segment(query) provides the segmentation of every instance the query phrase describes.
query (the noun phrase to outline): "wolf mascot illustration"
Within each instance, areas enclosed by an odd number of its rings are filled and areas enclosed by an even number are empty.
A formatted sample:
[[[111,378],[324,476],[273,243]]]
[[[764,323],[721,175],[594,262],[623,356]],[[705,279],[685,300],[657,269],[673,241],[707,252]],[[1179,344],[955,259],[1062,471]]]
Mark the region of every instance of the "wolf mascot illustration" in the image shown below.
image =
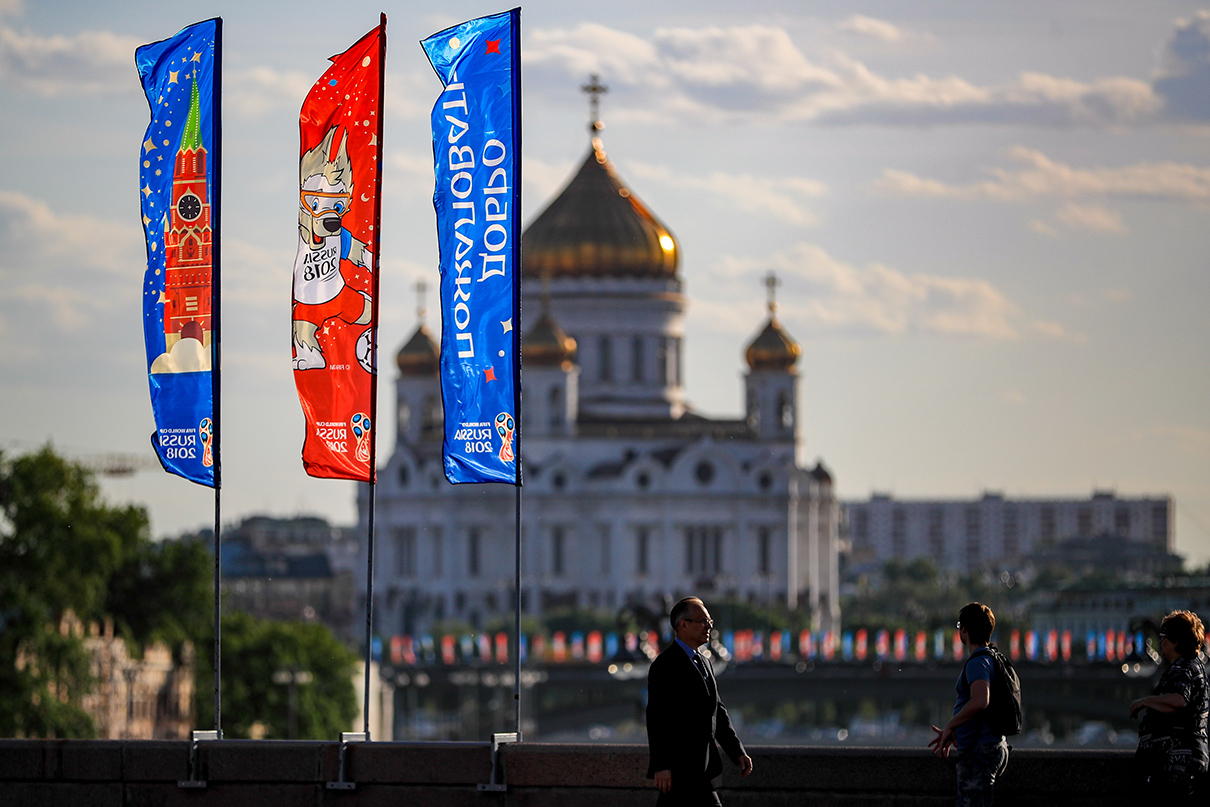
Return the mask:
[[[368,248],[343,227],[342,218],[348,213],[353,195],[352,166],[346,150],[347,135],[342,140],[335,156],[328,159],[339,127],[332,127],[317,147],[304,153],[300,161],[299,247],[294,268],[293,291],[293,365],[296,370],[320,369],[328,366],[316,335],[326,321],[337,318],[351,324],[368,324],[372,316],[371,300],[368,295],[346,285],[345,273],[360,268],[369,271],[372,263]]]

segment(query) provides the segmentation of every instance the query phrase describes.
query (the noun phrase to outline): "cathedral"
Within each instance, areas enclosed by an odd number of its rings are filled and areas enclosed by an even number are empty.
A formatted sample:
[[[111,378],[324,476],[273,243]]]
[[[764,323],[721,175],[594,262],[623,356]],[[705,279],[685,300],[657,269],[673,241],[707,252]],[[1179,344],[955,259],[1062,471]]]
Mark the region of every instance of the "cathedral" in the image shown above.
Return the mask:
[[[695,594],[713,603],[726,599],[783,605],[806,612],[815,631],[839,629],[838,506],[830,472],[820,463],[809,469],[797,465],[800,347],[778,322],[771,278],[767,319],[742,351],[747,365],[742,419],[706,418],[686,401],[683,373],[685,299],[677,238],[622,180],[603,150],[600,121],[592,122],[587,156],[573,178],[523,233],[521,282],[523,299],[521,447],[522,470],[522,610],[529,615],[566,607],[612,610],[638,604],[662,613],[669,599]],[[491,618],[511,615],[514,601],[515,490],[506,484],[449,485],[443,475],[439,351],[420,308],[418,328],[397,354],[397,438],[388,462],[380,468],[376,511],[375,632],[384,636],[425,633],[437,621],[458,620],[480,628]],[[360,486],[360,534],[365,536],[368,499]]]

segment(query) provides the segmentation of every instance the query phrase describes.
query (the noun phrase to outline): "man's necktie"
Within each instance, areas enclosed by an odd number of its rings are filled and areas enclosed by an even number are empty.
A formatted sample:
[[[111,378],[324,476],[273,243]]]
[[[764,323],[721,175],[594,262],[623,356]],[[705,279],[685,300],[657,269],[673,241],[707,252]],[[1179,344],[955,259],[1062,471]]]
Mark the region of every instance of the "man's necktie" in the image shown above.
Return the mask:
[[[693,659],[695,665],[704,679],[708,680],[708,675],[706,670],[704,661],[700,655],[701,654],[694,654]]]

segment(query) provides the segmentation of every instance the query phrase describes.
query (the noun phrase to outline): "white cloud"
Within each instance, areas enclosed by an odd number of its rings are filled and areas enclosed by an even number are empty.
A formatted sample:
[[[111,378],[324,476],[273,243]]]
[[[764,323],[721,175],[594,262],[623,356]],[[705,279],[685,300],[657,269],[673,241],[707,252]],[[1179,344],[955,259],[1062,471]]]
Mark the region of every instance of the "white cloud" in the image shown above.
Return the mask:
[[[1127,77],[1105,77],[1086,82],[1027,71],[999,84],[980,86],[958,76],[933,77],[920,74],[896,78],[879,75],[862,63],[842,53],[832,52],[810,59],[784,29],[767,25],[658,29],[646,38],[589,23],[571,29],[540,29],[532,34],[526,57],[527,70],[558,82],[592,73],[602,74],[626,100],[625,115],[659,118],[671,115],[709,120],[777,119],[843,123],[867,123],[924,125],[967,122],[1043,125],[1118,124],[1151,119],[1163,103],[1147,82]],[[859,24],[872,30],[877,20]]]
[[[434,180],[434,169],[433,156],[431,152],[421,154],[399,150],[392,150],[386,158],[390,174],[395,182],[399,184],[405,184],[426,183],[431,191]],[[527,160],[523,165],[527,171],[529,163]]]
[[[24,7],[23,0],[0,0],[0,17],[7,16],[20,16],[24,11]]]
[[[241,69],[227,69],[223,83],[224,109],[247,116],[259,116],[275,110],[299,108],[319,75],[309,76],[299,71],[282,71],[263,66],[254,66]]]
[[[889,42],[896,42],[902,39],[903,35],[899,28],[888,22],[859,14],[855,14],[837,25],[838,30],[857,34]]]
[[[141,234],[135,224],[103,220],[87,215],[60,214],[54,211],[43,201],[15,191],[0,190],[0,237],[6,247],[0,251],[0,272],[4,272],[11,261],[15,270],[28,271],[31,264],[40,261],[69,262],[76,267],[84,266],[119,273],[128,273],[132,260],[141,262]]]
[[[133,62],[133,52],[141,43],[135,39],[104,31],[86,31],[70,36],[42,36],[26,31],[19,31],[7,26],[0,26],[0,82],[46,96],[82,95],[137,92],[139,85]]]
[[[536,217],[537,213],[553,200],[555,195],[571,177],[572,173],[578,166],[572,166],[570,170],[567,165],[553,165],[535,157],[523,156],[523,173],[524,197],[528,217]]]
[[[1168,114],[1175,119],[1204,122],[1210,120],[1210,10],[1199,10],[1190,18],[1176,20],[1174,33],[1165,46],[1153,85],[1157,94],[1165,101]]]
[[[697,190],[730,206],[755,214],[798,225],[812,225],[817,223],[817,217],[801,202],[805,198],[815,198],[827,193],[827,185],[818,181],[795,177],[755,177],[749,174],[731,174],[716,171],[704,176],[699,174],[686,175],[676,174],[666,167],[643,163],[631,163],[630,167],[636,176],[686,189]]]
[[[1061,324],[1051,321],[1038,320],[1031,323],[1029,328],[1037,335],[1050,340],[1072,342],[1078,344],[1085,344],[1089,341],[1085,334],[1071,331]]]
[[[1180,424],[1163,424],[1150,427],[1147,431],[1148,438],[1161,438],[1174,442],[1181,453],[1189,455],[1203,455],[1210,454],[1210,430],[1199,427]]]
[[[990,179],[963,185],[944,182],[889,168],[875,187],[880,191],[896,195],[1020,201],[1031,198],[1052,196],[1059,197],[1145,198],[1198,203],[1210,201],[1210,167],[1171,162],[1140,163],[1130,166],[1078,168],[1052,160],[1039,151],[1020,146],[1009,150],[1009,159],[1024,166],[1019,169],[987,168]]]
[[[141,235],[135,222],[120,223],[81,215],[64,215],[53,210],[44,202],[16,191],[0,190],[0,314],[6,335],[5,349],[0,359],[7,365],[33,358],[57,338],[100,327],[99,322],[128,303],[138,307],[139,281],[144,267]]]
[[[1108,209],[1098,205],[1081,205],[1074,203],[1069,203],[1054,213],[1057,221],[1072,229],[1115,234],[1123,234],[1127,232],[1120,213]]]
[[[773,269],[783,283],[778,295],[778,307],[782,320],[817,330],[891,335],[922,334],[950,337],[973,337],[1000,340],[1017,340],[1019,309],[1006,295],[984,279],[904,272],[879,262],[857,267],[831,257],[821,246],[802,244],[764,260],[727,258],[711,269],[720,288],[752,288],[762,275]],[[710,303],[695,303],[695,308],[708,307],[708,316],[732,319],[733,303],[721,301]]]
[[[223,242],[223,297],[225,303],[236,303],[262,310],[280,307],[283,319],[288,318],[289,294],[294,255],[284,256],[280,249],[267,247],[227,237]]]
[[[162,354],[155,359],[150,368],[149,373],[176,373],[206,371],[211,370],[211,350],[203,346],[201,342],[192,338],[182,338],[176,342],[168,353]]]

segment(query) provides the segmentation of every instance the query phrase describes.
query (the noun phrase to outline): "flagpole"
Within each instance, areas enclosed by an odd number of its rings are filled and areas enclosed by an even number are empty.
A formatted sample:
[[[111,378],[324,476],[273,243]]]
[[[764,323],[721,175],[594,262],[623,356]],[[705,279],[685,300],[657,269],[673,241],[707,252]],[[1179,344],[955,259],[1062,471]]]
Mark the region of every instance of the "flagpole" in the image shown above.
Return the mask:
[[[376,447],[379,424],[377,413],[377,382],[378,354],[377,335],[379,304],[379,281],[381,262],[381,187],[382,181],[383,101],[386,49],[386,32],[387,14],[380,13],[380,23],[378,63],[379,67],[377,128],[376,137],[377,143],[374,206],[374,238],[371,309],[371,350],[370,407],[368,509],[366,612],[364,687],[363,696],[363,729],[366,741],[370,741],[370,696],[372,649],[372,626],[375,536],[374,527],[376,503]]]
[[[214,554],[215,560],[214,583],[214,708],[215,728],[218,738],[222,738],[221,723],[221,439],[220,420],[221,398],[221,318],[220,314],[221,294],[221,152],[222,134],[221,111],[222,77],[222,17],[215,19],[215,51],[213,77],[213,150],[212,171],[214,192],[211,208],[212,232],[211,324],[212,340],[212,402],[215,515],[214,520]]]
[[[521,193],[522,171],[521,148],[522,144],[521,121],[520,7],[512,9],[511,41],[511,56],[512,96],[514,116],[512,154],[516,156],[513,183],[515,192],[511,239],[514,255],[514,280],[513,285],[514,309],[517,319],[513,330],[514,384],[514,406],[516,430],[515,525],[515,663],[514,686],[515,716],[515,731],[520,741],[522,730],[521,667],[522,549],[522,476],[521,412],[522,400],[520,335],[522,331],[521,314]]]

